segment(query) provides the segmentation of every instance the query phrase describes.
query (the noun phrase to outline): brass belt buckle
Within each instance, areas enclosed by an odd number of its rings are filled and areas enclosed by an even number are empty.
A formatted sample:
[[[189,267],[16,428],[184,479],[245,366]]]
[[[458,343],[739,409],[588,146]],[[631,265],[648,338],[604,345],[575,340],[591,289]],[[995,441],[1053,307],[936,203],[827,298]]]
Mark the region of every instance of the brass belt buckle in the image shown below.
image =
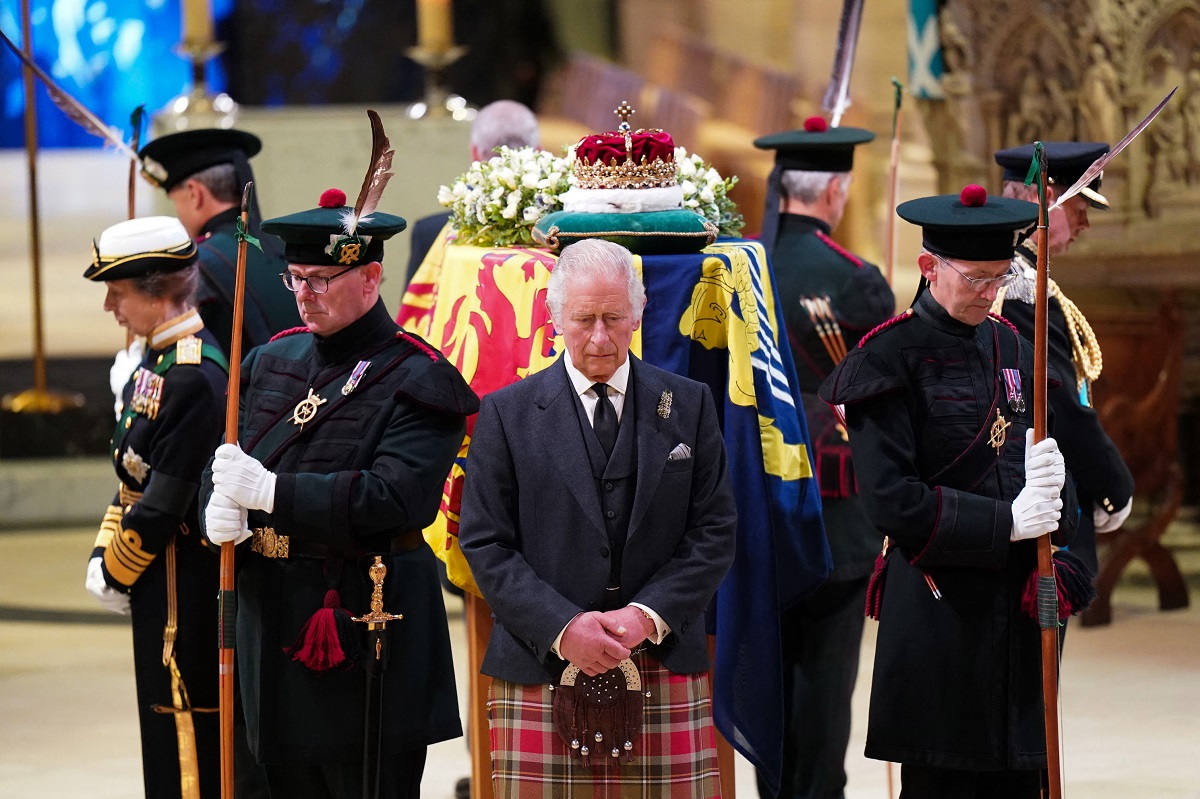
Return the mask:
[[[285,535],[277,535],[273,527],[254,528],[251,543],[251,550],[258,553],[267,558],[288,558],[290,538]]]

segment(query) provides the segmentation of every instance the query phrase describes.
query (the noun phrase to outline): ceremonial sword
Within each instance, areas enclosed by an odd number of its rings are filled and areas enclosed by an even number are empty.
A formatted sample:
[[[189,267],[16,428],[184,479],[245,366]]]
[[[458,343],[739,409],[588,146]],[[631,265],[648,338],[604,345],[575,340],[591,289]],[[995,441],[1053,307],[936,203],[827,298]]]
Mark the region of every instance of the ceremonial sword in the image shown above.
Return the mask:
[[[367,647],[363,665],[366,676],[366,692],[364,722],[363,799],[377,799],[379,792],[379,768],[382,740],[381,717],[383,694],[383,678],[388,662],[386,626],[389,621],[404,619],[402,614],[392,614],[383,610],[383,585],[388,568],[382,563],[382,556],[376,555],[368,571],[373,586],[369,612],[361,617],[354,617],[353,621],[367,624]]]

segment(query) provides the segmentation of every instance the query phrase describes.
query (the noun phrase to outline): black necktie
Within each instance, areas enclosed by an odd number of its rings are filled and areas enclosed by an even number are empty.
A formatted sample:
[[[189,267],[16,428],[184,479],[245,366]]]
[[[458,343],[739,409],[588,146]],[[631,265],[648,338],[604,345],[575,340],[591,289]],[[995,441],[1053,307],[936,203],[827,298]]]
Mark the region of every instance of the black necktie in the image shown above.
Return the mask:
[[[607,456],[610,456],[616,441],[618,424],[615,409],[608,396],[608,384],[598,382],[591,387],[598,399],[594,412],[593,423],[594,430]]]

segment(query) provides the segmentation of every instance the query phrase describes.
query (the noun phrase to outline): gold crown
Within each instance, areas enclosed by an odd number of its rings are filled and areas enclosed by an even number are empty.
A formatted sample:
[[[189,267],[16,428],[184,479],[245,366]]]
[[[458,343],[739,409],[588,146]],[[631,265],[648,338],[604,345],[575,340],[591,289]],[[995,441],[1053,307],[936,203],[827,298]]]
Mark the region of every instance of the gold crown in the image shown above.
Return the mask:
[[[581,160],[576,163],[574,170],[578,186],[587,189],[611,189],[615,188],[636,189],[670,187],[676,185],[676,170],[674,162],[668,163],[657,157],[651,162],[647,163],[644,157],[640,163],[636,163],[627,156],[626,162],[606,164],[602,161],[591,163]]]
[[[676,169],[674,161],[674,146],[669,136],[659,129],[632,131],[627,118],[635,112],[627,103],[623,102],[614,112],[621,120],[616,132],[585,137],[577,147],[574,171],[578,187],[586,189],[639,189],[671,187],[676,185]],[[622,137],[624,141],[624,161],[620,163],[614,154],[605,160],[604,153],[612,154],[613,138],[618,148]],[[638,160],[634,160],[635,136],[639,141],[636,149],[642,153]],[[647,153],[655,155],[649,160]]]

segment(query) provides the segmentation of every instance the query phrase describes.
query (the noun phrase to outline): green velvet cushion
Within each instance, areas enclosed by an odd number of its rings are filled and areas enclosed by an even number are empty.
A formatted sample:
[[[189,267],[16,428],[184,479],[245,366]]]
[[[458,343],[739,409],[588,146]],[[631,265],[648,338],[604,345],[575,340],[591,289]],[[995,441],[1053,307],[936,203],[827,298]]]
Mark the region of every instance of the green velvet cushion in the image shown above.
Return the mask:
[[[698,214],[690,210],[679,209],[666,211],[631,213],[593,213],[558,211],[545,216],[536,223],[532,234],[538,242],[556,251],[578,241],[588,238],[600,238],[620,244],[634,253],[646,255],[697,252],[715,241],[717,229]]]

